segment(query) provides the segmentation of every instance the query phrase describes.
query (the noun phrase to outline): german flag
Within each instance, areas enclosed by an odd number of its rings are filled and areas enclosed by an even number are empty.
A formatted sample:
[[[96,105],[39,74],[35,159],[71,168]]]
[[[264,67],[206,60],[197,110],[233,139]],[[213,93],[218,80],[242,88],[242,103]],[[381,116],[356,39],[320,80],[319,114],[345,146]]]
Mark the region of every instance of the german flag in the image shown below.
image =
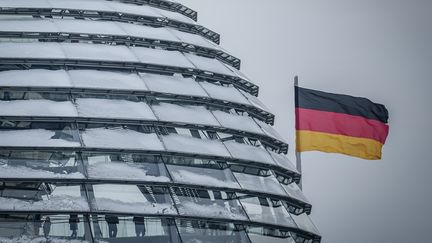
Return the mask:
[[[339,153],[371,160],[381,159],[381,151],[387,137],[389,129],[388,124],[388,112],[384,105],[374,103],[366,98],[354,97],[346,95],[328,93],[299,87],[296,87],[296,120],[297,152],[310,151],[319,151],[333,153]]]

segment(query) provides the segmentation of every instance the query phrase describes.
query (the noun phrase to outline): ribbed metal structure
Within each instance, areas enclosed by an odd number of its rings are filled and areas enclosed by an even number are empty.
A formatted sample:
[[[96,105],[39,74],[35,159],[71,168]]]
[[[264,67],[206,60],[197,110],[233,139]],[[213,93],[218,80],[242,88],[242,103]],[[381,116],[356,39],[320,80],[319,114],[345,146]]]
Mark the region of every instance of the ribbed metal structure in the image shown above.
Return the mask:
[[[288,145],[272,127],[274,117],[257,98],[258,88],[240,72],[240,60],[220,48],[218,34],[196,23],[196,12],[180,4],[162,0],[0,0],[0,180],[0,242],[247,242],[320,242],[320,235],[309,218],[311,206],[297,185],[301,176],[286,156]]]

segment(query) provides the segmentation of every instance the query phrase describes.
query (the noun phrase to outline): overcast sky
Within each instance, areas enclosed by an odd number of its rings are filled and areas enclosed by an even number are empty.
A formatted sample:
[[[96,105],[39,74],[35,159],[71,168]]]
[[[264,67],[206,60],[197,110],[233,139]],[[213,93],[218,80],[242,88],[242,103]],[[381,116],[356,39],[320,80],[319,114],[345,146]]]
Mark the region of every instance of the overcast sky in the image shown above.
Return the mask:
[[[290,155],[293,159],[294,132],[293,75],[300,75],[300,86],[331,92],[362,96],[386,105],[390,113],[390,134],[383,151],[383,159],[379,161],[368,161],[340,155],[311,152],[303,154],[304,190],[313,205],[312,217],[323,235],[323,243],[384,243],[431,242],[432,224],[432,163],[429,155],[431,148],[432,100],[431,96],[432,80],[432,0],[328,0],[324,1],[294,0],[178,0],[199,12],[199,23],[221,34],[223,47],[242,60],[242,71],[260,87],[260,97],[276,116],[276,128],[291,145]]]

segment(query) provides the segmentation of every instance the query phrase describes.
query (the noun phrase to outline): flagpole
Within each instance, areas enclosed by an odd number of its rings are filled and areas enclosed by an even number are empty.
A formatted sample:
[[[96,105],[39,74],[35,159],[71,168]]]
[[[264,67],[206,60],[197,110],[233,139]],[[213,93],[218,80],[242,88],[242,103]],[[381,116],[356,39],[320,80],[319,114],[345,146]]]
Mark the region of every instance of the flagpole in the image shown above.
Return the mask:
[[[296,149],[296,167],[299,173],[301,174],[302,172],[301,153],[299,152],[297,152],[297,146]],[[294,78],[294,90],[297,86],[298,88],[298,78],[297,74]],[[302,179],[300,179],[299,188],[302,189]],[[295,125],[297,120],[296,115],[295,116]],[[296,147],[297,145],[297,137],[296,139]],[[296,95],[295,94],[295,99],[297,99]]]

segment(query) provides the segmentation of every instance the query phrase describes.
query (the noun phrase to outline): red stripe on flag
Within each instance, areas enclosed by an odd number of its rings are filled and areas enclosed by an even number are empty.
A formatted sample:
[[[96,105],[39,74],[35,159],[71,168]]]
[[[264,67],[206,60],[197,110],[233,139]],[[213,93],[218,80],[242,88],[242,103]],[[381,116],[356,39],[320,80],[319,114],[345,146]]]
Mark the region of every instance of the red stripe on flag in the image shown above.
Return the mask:
[[[328,133],[356,137],[373,139],[383,144],[385,143],[389,129],[388,125],[376,120],[368,119],[359,116],[347,115],[349,114],[330,112],[310,109],[296,108],[296,130],[305,130]]]

